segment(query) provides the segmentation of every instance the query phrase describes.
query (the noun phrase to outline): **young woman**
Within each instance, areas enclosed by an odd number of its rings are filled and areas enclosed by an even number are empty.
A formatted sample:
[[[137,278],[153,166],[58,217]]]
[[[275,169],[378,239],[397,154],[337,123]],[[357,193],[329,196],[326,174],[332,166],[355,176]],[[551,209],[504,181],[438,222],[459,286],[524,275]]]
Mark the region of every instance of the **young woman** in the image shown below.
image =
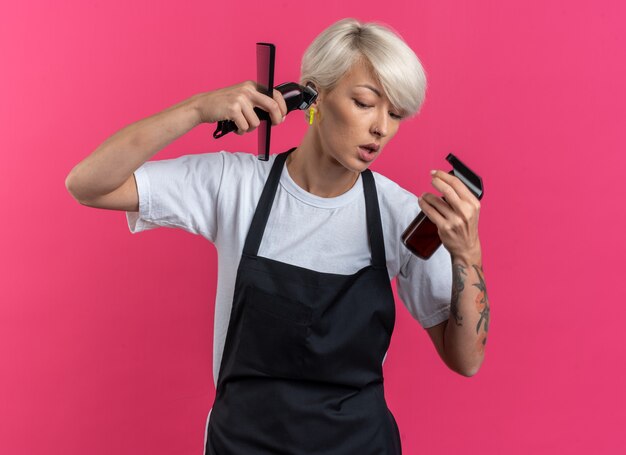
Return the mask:
[[[219,152],[183,156],[177,159],[148,161],[158,150],[199,124],[233,119],[241,135],[259,126],[254,106],[269,111],[274,126],[282,122],[287,109],[281,94],[274,90],[273,99],[258,92],[252,81],[197,95],[116,133],[73,169],[66,182],[69,191],[84,205],[126,211],[130,230],[134,233],[160,226],[177,227],[202,236],[215,244],[219,255],[214,341],[215,401],[207,419],[205,454],[401,454],[399,431],[384,398],[382,367],[395,323],[395,307],[390,281],[396,277],[399,297],[412,315],[428,332],[441,358],[452,370],[470,377],[482,364],[489,316],[478,232],[479,202],[456,177],[437,170],[432,183],[447,200],[426,192],[419,199],[369,167],[397,132],[403,120],[420,112],[427,82],[419,59],[397,34],[382,25],[345,18],[326,29],[314,40],[303,57],[300,84],[312,84],[320,95],[306,116],[310,126],[299,145],[264,162],[252,154]],[[400,242],[401,233],[421,209],[436,224],[444,245],[427,262],[412,255]]]

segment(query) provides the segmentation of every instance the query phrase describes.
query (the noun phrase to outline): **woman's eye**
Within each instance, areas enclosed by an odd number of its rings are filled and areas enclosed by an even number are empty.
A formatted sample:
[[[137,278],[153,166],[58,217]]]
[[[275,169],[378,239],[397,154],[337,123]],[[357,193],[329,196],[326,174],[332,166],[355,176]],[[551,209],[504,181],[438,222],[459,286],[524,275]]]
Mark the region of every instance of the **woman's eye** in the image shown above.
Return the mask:
[[[365,104],[358,101],[359,100],[354,99],[355,104],[360,108],[367,108],[372,106],[370,106]],[[401,115],[395,114],[390,112],[390,114],[394,119],[401,120],[403,117]]]

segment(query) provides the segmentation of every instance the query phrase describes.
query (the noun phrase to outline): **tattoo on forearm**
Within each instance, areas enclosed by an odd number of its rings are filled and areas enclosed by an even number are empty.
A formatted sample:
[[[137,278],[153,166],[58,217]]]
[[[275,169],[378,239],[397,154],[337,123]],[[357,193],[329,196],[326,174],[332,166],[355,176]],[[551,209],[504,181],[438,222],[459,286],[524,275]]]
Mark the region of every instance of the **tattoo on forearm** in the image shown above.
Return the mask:
[[[463,275],[468,276],[465,270],[465,266],[458,264],[453,264],[453,284],[451,304],[451,312],[455,319],[457,326],[462,326],[461,322],[463,318],[458,311],[458,305],[459,297],[461,293],[464,289],[464,279]]]
[[[476,297],[475,304],[480,316],[479,320],[476,327],[476,333],[478,334],[482,325],[484,329],[483,333],[479,335],[478,347],[481,352],[483,351],[487,340],[487,334],[489,326],[490,310],[485,282],[482,267],[473,264],[473,266],[479,278],[479,282],[472,285],[476,286],[481,292]]]

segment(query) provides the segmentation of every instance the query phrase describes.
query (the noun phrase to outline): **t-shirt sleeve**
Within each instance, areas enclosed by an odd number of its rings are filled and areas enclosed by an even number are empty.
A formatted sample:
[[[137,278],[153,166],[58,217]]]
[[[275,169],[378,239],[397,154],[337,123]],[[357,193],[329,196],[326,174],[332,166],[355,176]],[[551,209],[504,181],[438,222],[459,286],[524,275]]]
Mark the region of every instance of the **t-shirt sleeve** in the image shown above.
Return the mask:
[[[216,207],[222,180],[224,165],[224,152],[186,155],[173,159],[147,161],[135,171],[139,202],[139,212],[125,212],[131,234],[160,227],[180,228],[188,232],[202,236],[214,243],[217,229]]]
[[[451,257],[447,249],[442,244],[428,260],[421,259],[406,250],[406,254],[410,256],[398,273],[396,282],[398,295],[411,314],[420,324],[424,328],[428,328],[438,324],[448,319],[450,315],[450,305],[452,285],[452,264]]]

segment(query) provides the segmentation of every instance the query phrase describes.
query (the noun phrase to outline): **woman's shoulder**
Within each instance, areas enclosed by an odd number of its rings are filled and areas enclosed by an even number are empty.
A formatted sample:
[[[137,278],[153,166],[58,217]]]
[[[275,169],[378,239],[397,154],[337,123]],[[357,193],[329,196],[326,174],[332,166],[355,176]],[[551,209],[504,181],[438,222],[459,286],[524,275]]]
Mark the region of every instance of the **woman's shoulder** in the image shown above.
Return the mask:
[[[249,169],[257,171],[269,171],[277,155],[270,155],[268,161],[264,161],[259,159],[257,154],[255,153],[236,151],[231,152],[227,151],[221,151],[220,153],[224,154],[224,157],[230,164],[239,166],[242,169]]]
[[[372,171],[375,181],[378,195],[380,202],[390,203],[394,206],[402,207],[403,204],[413,204],[417,205],[417,196],[386,176],[377,172]]]
[[[256,154],[246,152],[221,150],[216,152],[209,152],[196,155],[199,162],[204,162],[206,166],[212,166],[220,163],[223,176],[227,176],[231,178],[236,178],[249,179],[260,178],[264,180],[268,174],[276,155],[271,155],[268,161],[259,160]]]
[[[421,210],[418,203],[417,196],[386,176],[376,172],[372,172],[374,175],[381,214],[387,225],[406,227],[417,215]]]
[[[218,152],[222,159],[222,163],[220,179],[220,198],[229,203],[235,203],[243,201],[255,201],[258,197],[266,181],[275,158],[275,155],[270,155],[269,160],[265,161],[259,160],[256,153],[252,153],[235,151],[233,152],[223,150]]]
[[[216,152],[210,152],[202,154],[208,158],[212,156],[219,156],[223,159],[225,164],[238,166],[242,169],[262,168],[264,164],[271,163],[275,157],[275,155],[270,155],[270,161],[262,161],[258,159],[257,155],[249,152],[237,151],[221,150]]]

